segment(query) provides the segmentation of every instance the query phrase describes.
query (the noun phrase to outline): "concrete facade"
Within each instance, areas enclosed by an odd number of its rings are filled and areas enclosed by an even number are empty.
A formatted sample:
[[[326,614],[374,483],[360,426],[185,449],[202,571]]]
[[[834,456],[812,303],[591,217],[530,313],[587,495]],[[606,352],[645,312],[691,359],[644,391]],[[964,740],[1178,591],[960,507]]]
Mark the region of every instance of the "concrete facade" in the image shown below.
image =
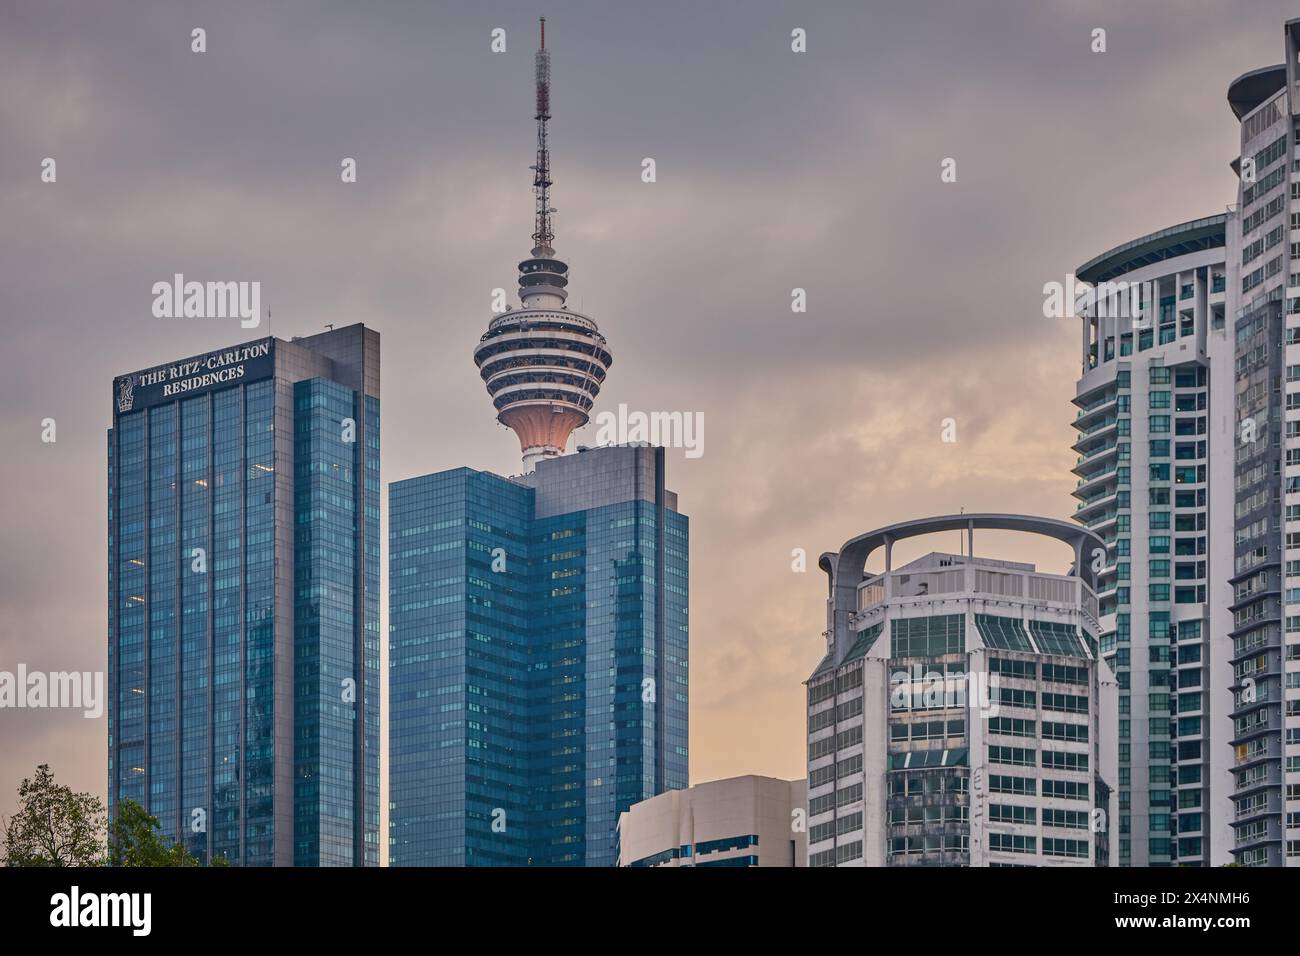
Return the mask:
[[[688,789],[669,791],[636,804],[619,816],[619,866],[726,866],[798,867],[807,866],[806,781],[748,775],[698,784]]]
[[[1011,865],[1108,865],[1115,809],[1117,695],[1114,678],[1099,653],[1097,607],[1091,563],[1102,551],[1101,539],[1065,522],[1012,515],[953,515],[895,525],[853,539],[820,561],[829,578],[827,653],[808,681],[809,866]],[[1041,574],[1031,565],[972,556],[977,528],[1041,534],[1069,544],[1076,560],[1069,574]],[[932,553],[896,570],[892,564],[892,547],[897,540],[954,529],[967,531],[967,555]],[[882,573],[867,573],[866,562],[877,549],[885,554]]]

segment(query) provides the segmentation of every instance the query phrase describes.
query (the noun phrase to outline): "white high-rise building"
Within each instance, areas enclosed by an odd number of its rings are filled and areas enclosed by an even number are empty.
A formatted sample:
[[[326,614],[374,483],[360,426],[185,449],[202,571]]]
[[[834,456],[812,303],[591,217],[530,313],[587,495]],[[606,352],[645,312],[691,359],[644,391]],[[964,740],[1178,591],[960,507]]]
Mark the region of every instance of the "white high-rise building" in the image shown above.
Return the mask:
[[[1083,369],[1077,392],[1078,520],[1106,540],[1108,555],[1100,586],[1103,649],[1120,680],[1120,821],[1116,862],[1134,865],[1300,865],[1300,636],[1300,550],[1300,126],[1295,84],[1300,80],[1300,18],[1284,24],[1284,63],[1247,72],[1229,84],[1227,101],[1240,128],[1236,202],[1222,215],[1189,222],[1121,245],[1081,267],[1076,276],[1096,290],[1083,305]]]
[[[1240,156],[1232,163],[1239,176],[1237,204],[1228,236],[1230,311],[1235,347],[1235,551],[1231,587],[1232,690],[1235,700],[1231,746],[1232,852],[1238,863],[1255,866],[1300,865],[1300,170],[1300,102],[1295,93],[1300,76],[1300,22],[1299,18],[1284,25],[1284,64],[1248,72],[1229,85],[1228,102],[1240,126]]]
[[[820,565],[829,577],[826,656],[807,681],[809,866],[1014,865],[1107,866],[1112,852],[1116,770],[1116,683],[1099,650],[1094,566],[1105,552],[1100,537],[1069,522],[1013,515],[973,514],[924,519],[885,527],[849,540],[837,553],[822,554]],[[1041,573],[1029,564],[975,557],[975,531],[987,529],[1051,537],[1070,546],[1074,559],[1066,574]],[[932,553],[900,568],[893,566],[893,545],[903,539],[950,531],[965,532],[965,554]],[[865,565],[875,552],[883,552],[883,572],[868,573]]]
[[[1224,258],[1230,216],[1218,215],[1177,225],[1117,246],[1079,267],[1075,275],[1093,291],[1076,306],[1082,322],[1082,373],[1076,391],[1076,520],[1105,539],[1107,555],[1098,586],[1102,650],[1119,683],[1118,762],[1119,817],[1113,850],[1116,865],[1152,866],[1227,863],[1230,840],[1227,767],[1232,701],[1228,687],[1232,552],[1233,341],[1226,320],[1231,275]]]

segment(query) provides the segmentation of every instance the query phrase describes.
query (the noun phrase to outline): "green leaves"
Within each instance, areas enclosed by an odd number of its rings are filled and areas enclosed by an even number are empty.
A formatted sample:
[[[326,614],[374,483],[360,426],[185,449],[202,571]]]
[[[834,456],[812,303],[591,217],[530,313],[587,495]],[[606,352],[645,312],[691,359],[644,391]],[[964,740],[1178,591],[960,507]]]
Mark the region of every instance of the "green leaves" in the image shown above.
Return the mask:
[[[109,863],[114,866],[137,867],[160,867],[199,866],[199,861],[189,853],[181,843],[171,843],[161,831],[159,821],[136,802],[127,800],[119,804],[116,818],[110,826]]]
[[[69,787],[56,784],[48,764],[41,764],[34,778],[24,779],[19,788],[19,807],[15,815],[4,823],[4,844],[0,854],[0,865],[36,867],[98,866],[151,867],[178,867],[203,865],[180,843],[173,843],[162,831],[158,820],[135,801],[123,800],[118,804],[116,818],[109,824],[103,802],[93,794],[73,792]],[[230,865],[224,857],[217,857],[210,865],[223,867]]]
[[[6,866],[94,866],[103,864],[106,815],[103,803],[98,797],[85,793],[75,793],[69,787],[56,784],[48,764],[38,766],[35,778],[25,778],[19,786],[19,809],[5,824],[3,853],[0,860]]]

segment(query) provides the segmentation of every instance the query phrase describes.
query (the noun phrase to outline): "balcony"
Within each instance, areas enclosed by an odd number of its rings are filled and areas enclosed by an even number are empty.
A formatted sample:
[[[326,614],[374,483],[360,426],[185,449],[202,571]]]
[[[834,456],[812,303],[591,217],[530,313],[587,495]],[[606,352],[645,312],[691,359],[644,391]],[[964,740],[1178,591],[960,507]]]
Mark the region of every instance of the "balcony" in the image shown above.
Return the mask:
[[[1107,508],[1115,505],[1118,495],[1118,488],[1110,488],[1076,504],[1075,520],[1085,521],[1090,529],[1093,525],[1091,519],[1102,515]]]
[[[1113,418],[1104,418],[1086,427],[1079,430],[1079,435],[1076,441],[1076,445],[1093,436],[1101,433],[1117,424],[1119,418],[1115,417]]]
[[[1115,463],[1107,461],[1118,452],[1118,444],[1114,442],[1109,442],[1094,448],[1077,458],[1076,465],[1071,471],[1081,478],[1087,479],[1090,474],[1095,474],[1100,470],[1114,470]]]
[[[1234,820],[1234,850],[1243,850],[1269,843],[1281,842],[1281,828],[1276,818],[1265,818],[1238,825]]]
[[[1093,475],[1083,478],[1077,483],[1074,496],[1085,503],[1107,497],[1113,492],[1104,490],[1118,479],[1118,469],[1114,465]]]
[[[1089,427],[1106,412],[1113,410],[1117,402],[1117,392],[1112,393],[1098,400],[1093,401],[1079,408],[1077,412],[1074,424],[1077,429],[1083,430]]]

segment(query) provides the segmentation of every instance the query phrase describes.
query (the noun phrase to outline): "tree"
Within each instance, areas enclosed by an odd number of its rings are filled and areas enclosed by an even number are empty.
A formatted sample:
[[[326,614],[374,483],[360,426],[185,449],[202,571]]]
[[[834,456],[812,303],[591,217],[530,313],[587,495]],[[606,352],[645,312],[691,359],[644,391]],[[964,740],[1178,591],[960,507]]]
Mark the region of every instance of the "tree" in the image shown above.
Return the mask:
[[[109,826],[109,865],[128,867],[195,867],[203,865],[181,842],[172,842],[162,833],[159,821],[134,800],[122,800],[118,805],[116,817]],[[230,865],[225,856],[216,856],[209,865],[215,867],[225,867]]]
[[[103,864],[106,817],[103,801],[91,794],[74,792],[68,786],[56,785],[48,764],[40,764],[34,779],[26,777],[19,786],[19,807],[14,816],[5,822],[3,854],[0,861],[4,866],[95,866]]]
[[[150,814],[139,804],[131,800],[122,800],[118,806],[116,816],[109,828],[109,863],[114,866],[137,867],[171,867],[198,866],[200,862],[180,843],[171,843],[162,832],[158,819]]]

